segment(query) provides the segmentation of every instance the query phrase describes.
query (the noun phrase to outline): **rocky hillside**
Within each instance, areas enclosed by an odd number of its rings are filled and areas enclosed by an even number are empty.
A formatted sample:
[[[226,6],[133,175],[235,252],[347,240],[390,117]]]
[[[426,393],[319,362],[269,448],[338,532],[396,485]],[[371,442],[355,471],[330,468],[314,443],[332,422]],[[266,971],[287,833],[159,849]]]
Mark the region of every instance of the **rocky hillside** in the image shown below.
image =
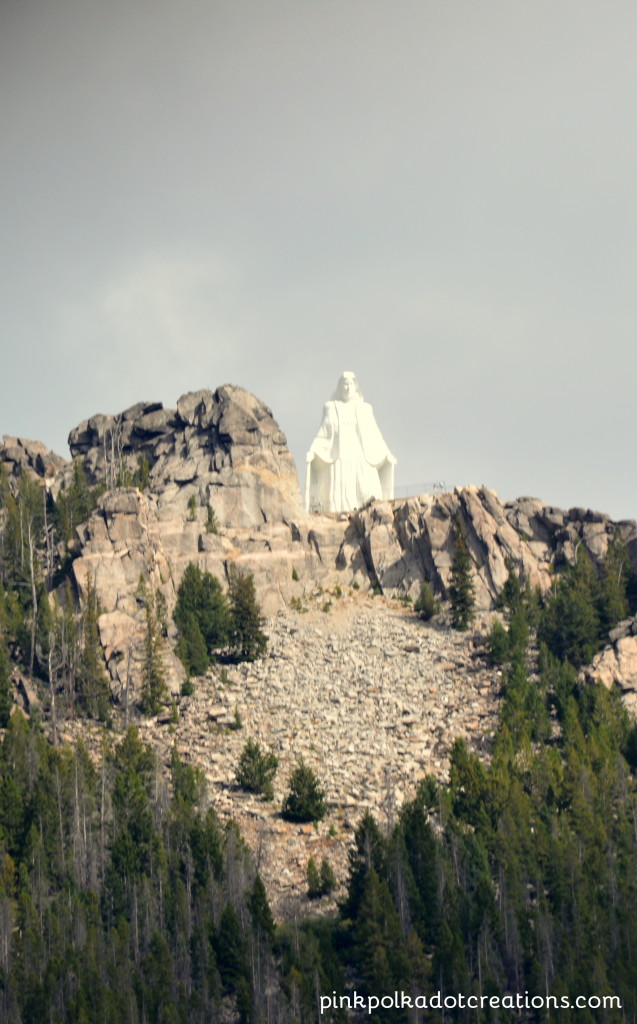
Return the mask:
[[[548,590],[556,570],[582,547],[599,563],[617,526],[637,568],[637,526],[633,520],[617,524],[601,513],[584,509],[558,510],[532,497],[505,502],[486,487],[463,487],[450,493],[376,502],[350,515],[328,516],[307,515],[301,506],[299,483],[286,440],[271,412],[259,399],[239,387],[224,386],[213,392],[204,390],[182,396],[174,409],[164,409],[160,403],[140,403],[117,415],[95,415],[70,432],[69,443],[73,459],[80,460],[89,481],[106,488],[93,515],[79,527],[72,573],[80,596],[86,593],[88,580],[94,581],[102,611],[98,626],[116,700],[128,681],[136,686],[144,621],[136,595],[141,576],[164,596],[170,614],[181,577],[189,561],[225,580],[232,565],[253,574],[263,612],[269,617],[320,587],[354,586],[383,593],[415,596],[424,578],[443,599],[447,594],[452,557],[454,524],[461,521],[475,566],[477,606],[482,611],[491,610],[512,563],[530,585]],[[38,476],[55,495],[70,487],[72,467],[37,443],[6,437],[0,451],[0,461],[14,481],[22,470]],[[623,669],[637,659],[637,639],[629,632],[620,646]],[[179,662],[167,651],[168,682],[177,693],[183,677]],[[619,667],[607,668],[606,677],[628,683]]]
[[[341,885],[347,877],[347,857],[354,830],[366,809],[383,822],[391,822],[405,799],[411,798],[426,772],[445,782],[448,778],[449,752],[455,739],[462,736],[479,755],[487,756],[497,716],[500,672],[486,665],[481,638],[422,623],[403,602],[359,593],[349,588],[339,597],[324,591],[309,595],[302,610],[278,612],[268,623],[269,649],[265,660],[228,669],[222,682],[218,668],[198,681],[193,695],[179,699],[179,718],[175,723],[169,713],[140,721],[140,734],[156,748],[167,772],[174,743],[183,761],[203,768],[213,804],[224,821],[232,817],[255,852],[276,914],[293,918],[305,904],[307,861],[328,858]],[[328,814],[320,825],[297,825],[283,820],[280,812],[290,773],[301,756],[317,773],[326,791]],[[240,754],[248,737],[275,753],[279,761],[271,803],[241,791],[235,777]],[[80,720],[66,725],[64,734],[70,741],[81,736],[98,759],[103,734]]]
[[[350,515],[318,516],[303,512],[294,464],[271,410],[239,387],[183,396],[174,410],[143,402],[117,416],[94,416],[71,433],[71,463],[36,442],[6,437],[0,451],[0,734],[7,786],[3,786],[4,887],[0,886],[0,933],[5,933],[0,1019],[23,1020],[81,1013],[119,1021],[138,1002],[140,1018],[247,1020],[247,1006],[266,1007],[273,1020],[313,1020],[318,990],[421,991],[510,991],[512,977],[526,992],[618,991],[630,1009],[637,916],[634,886],[637,726],[598,678],[637,715],[637,615],[637,537],[637,525],[584,509],[558,510],[530,497],[505,502],[484,486],[371,504]],[[256,620],[250,583],[233,576],[235,567],[252,573],[266,621],[258,661],[241,663],[238,643],[212,661],[206,656],[234,637],[225,627],[220,588],[192,565],[251,595],[247,615],[232,609],[232,624]],[[291,777],[300,760],[317,775],[326,801],[322,821],[299,824],[283,818]],[[478,610],[467,633],[450,628],[451,571],[462,527]],[[278,763],[267,799],[242,791],[236,774],[249,739]],[[422,582],[427,580],[443,607],[424,623],[413,609]],[[178,610],[182,652],[198,675],[184,685],[172,612],[186,571]],[[189,647],[195,622],[206,658]],[[321,871],[308,898],[309,860]],[[162,666],[173,691],[169,700],[162,685]]]
[[[294,463],[287,448],[287,441],[268,408],[258,399],[242,388],[224,385],[213,393],[204,390],[182,396],[174,409],[164,409],[161,403],[140,403],[116,416],[95,415],[70,432],[69,445],[72,457],[80,459],[91,482],[104,482],[111,491],[116,482],[137,471],[142,458],[148,465],[147,491],[156,498],[156,511],[159,518],[187,512],[189,500],[194,497],[198,507],[212,506],[221,524],[235,528],[282,521],[297,512],[300,504],[300,492]]]
[[[143,402],[116,416],[96,415],[70,432],[70,449],[90,484],[104,488],[93,513],[76,527],[71,574],[80,600],[93,582],[100,603],[99,633],[115,702],[122,703],[125,686],[138,687],[145,623],[138,596],[140,578],[164,596],[170,614],[183,572],[191,561],[225,581],[233,565],[253,574],[270,638],[265,660],[229,669],[225,680],[217,669],[198,681],[192,696],[178,698],[178,718],[141,719],[140,730],[159,750],[166,768],[175,743],[183,759],[204,768],[215,807],[223,817],[235,817],[257,853],[276,907],[282,914],[299,907],[308,857],[328,857],[343,880],[352,832],[364,808],[387,820],[427,771],[445,780],[451,744],[459,735],[486,756],[498,706],[499,672],[485,664],[479,632],[467,637],[446,628],[444,615],[431,626],[421,623],[405,603],[426,579],[443,600],[448,594],[456,523],[461,522],[474,565],[477,604],[483,632],[512,564],[532,586],[548,591],[559,568],[585,550],[599,565],[617,528],[637,568],[637,525],[584,509],[559,510],[531,497],[506,502],[485,487],[466,486],[449,493],[372,503],[350,515],[318,516],[304,513],[296,471],[284,436],[268,407],[243,389],[229,386],[182,396],[174,410]],[[12,489],[26,473],[56,496],[71,491],[75,468],[36,442],[4,437],[0,458]],[[637,619],[622,623],[611,633],[609,645],[581,675],[621,687],[628,707],[637,711]],[[286,824],[278,814],[289,774],[300,755],[321,775],[327,791],[329,815],[318,828]],[[234,780],[238,757],[248,735],[276,753],[280,763],[272,804],[239,792]],[[171,622],[163,656],[173,694],[178,695],[184,672],[171,647],[176,634]],[[100,730],[77,720],[62,726],[69,739],[82,735],[99,752]],[[22,704],[36,700],[28,679],[21,675]],[[243,728],[232,729],[238,713]]]

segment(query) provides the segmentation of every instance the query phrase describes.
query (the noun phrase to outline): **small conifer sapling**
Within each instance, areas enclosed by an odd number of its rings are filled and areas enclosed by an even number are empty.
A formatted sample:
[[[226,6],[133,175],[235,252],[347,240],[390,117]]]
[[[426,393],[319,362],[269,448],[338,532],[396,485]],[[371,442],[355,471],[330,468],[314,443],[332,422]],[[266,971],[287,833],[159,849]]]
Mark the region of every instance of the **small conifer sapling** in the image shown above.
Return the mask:
[[[462,527],[457,522],[454,533],[455,550],[452,563],[449,592],[453,628],[463,631],[467,630],[474,619],[475,599],[475,590],[473,578],[473,566]]]

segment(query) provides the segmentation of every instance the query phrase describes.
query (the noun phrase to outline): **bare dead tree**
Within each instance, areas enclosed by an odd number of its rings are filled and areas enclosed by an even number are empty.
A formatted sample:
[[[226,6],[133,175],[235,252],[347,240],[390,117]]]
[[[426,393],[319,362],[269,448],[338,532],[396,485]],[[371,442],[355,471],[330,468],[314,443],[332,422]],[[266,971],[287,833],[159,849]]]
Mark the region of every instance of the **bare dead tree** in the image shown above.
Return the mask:
[[[53,575],[54,560],[53,551],[53,524],[49,524],[48,518],[47,503],[48,493],[46,487],[42,487],[43,501],[43,515],[44,529],[45,551],[45,574],[47,591],[51,589],[51,583]]]
[[[105,429],[102,441],[105,469],[105,483],[110,492],[114,491],[119,482],[123,479],[124,464],[123,457],[123,419],[118,415],[113,421],[113,425]]]

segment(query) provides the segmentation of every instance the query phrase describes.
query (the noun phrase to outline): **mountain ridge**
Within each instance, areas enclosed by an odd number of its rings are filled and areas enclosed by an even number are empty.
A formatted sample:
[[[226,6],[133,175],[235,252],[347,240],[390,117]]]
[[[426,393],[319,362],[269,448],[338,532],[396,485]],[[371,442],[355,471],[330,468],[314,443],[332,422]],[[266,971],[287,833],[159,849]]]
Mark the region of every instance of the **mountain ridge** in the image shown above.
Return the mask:
[[[136,595],[140,577],[164,597],[169,615],[169,640],[175,641],[175,629],[170,618],[181,576],[191,561],[225,581],[233,567],[253,574],[263,613],[268,617],[319,588],[350,587],[414,599],[424,579],[443,601],[448,595],[456,523],[462,526],[473,562],[477,610],[482,613],[492,612],[512,565],[523,581],[547,594],[559,568],[573,561],[582,547],[599,566],[616,531],[622,535],[633,566],[637,570],[637,525],[633,520],[616,522],[601,512],[579,508],[561,510],[530,497],[505,502],[487,487],[463,486],[446,493],[372,502],[349,515],[309,515],[302,507],[299,483],[286,439],[270,409],[252,393],[228,384],[213,391],[204,389],[182,396],[172,410],[157,402],[139,402],[116,416],[96,415],[72,430],[68,438],[74,462],[66,462],[38,442],[5,437],[0,449],[0,463],[14,485],[23,471],[35,477],[53,496],[69,492],[77,463],[90,484],[106,487],[90,517],[76,525],[71,573],[80,601],[93,584],[100,604],[99,633],[114,699],[121,702],[125,686],[139,692],[144,618]],[[637,641],[629,627],[599,669],[601,677],[631,693],[637,686]],[[165,661],[169,686],[176,695],[183,681],[183,669],[168,644]],[[143,487],[128,486],[144,470]]]

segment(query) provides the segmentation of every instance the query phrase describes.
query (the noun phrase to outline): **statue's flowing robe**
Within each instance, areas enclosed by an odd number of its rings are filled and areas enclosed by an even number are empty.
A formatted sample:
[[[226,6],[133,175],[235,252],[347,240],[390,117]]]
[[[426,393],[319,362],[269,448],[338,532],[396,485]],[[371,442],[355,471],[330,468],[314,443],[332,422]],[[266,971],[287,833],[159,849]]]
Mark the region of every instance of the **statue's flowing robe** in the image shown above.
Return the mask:
[[[371,405],[359,399],[347,402],[335,400],[326,403],[321,425],[309,451],[306,485],[306,508],[311,511],[335,512],[351,510],[360,507],[372,498],[393,498],[394,461],[376,423]]]

